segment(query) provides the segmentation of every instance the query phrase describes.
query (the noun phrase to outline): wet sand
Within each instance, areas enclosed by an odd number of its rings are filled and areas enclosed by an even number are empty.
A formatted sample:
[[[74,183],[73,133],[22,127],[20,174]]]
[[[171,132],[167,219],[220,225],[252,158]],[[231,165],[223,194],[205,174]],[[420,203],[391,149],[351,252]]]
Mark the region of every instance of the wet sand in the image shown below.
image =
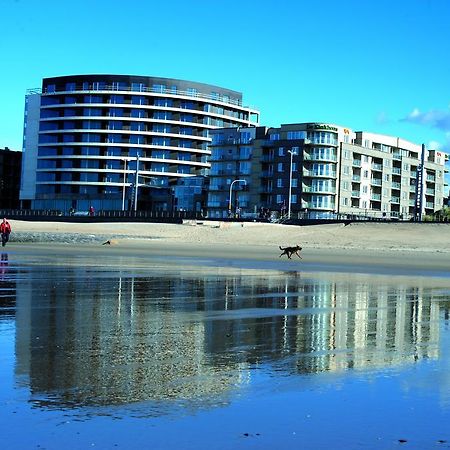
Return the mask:
[[[339,224],[308,226],[291,226],[272,224],[204,222],[187,222],[182,225],[137,223],[67,223],[12,221],[13,233],[7,250],[20,252],[51,253],[72,252],[101,257],[134,256],[141,258],[190,258],[192,263],[230,266],[230,262],[237,266],[256,268],[270,268],[288,270],[339,271],[448,277],[450,273],[450,224],[382,223],[359,223],[346,226]],[[281,257],[278,246],[294,245],[298,242],[302,247],[302,259]],[[108,240],[111,244],[101,245]]]

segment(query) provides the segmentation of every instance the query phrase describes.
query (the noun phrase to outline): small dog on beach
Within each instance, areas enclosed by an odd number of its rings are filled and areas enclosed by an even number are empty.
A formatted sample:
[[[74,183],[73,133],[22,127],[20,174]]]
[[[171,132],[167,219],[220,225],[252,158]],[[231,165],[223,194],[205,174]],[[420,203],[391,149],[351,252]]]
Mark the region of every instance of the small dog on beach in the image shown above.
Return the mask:
[[[282,250],[282,252],[280,255],[280,257],[284,255],[285,255],[290,259],[293,254],[295,254],[301,259],[302,259],[299,252],[302,250],[302,249],[303,248],[298,245],[294,246],[289,246],[284,248],[280,246],[279,247],[280,250]]]

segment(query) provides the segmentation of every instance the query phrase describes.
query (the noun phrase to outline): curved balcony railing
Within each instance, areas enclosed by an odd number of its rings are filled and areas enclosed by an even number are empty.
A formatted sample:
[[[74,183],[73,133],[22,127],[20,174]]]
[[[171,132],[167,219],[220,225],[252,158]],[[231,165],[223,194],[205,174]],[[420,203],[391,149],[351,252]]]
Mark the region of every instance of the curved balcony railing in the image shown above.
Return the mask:
[[[136,89],[129,87],[110,85],[106,85],[96,89],[85,89],[67,90],[65,89],[52,91],[44,90],[41,88],[31,88],[26,91],[27,95],[39,94],[44,95],[77,94],[96,93],[94,94],[105,93],[109,93],[113,92],[118,93],[130,93],[141,94],[145,93],[156,94],[162,94],[170,96],[205,99],[206,100],[220,103],[229,104],[235,106],[243,107],[242,100],[229,98],[219,95],[207,94],[195,91],[189,91],[174,89],[160,88],[156,88],[141,86],[140,89]]]

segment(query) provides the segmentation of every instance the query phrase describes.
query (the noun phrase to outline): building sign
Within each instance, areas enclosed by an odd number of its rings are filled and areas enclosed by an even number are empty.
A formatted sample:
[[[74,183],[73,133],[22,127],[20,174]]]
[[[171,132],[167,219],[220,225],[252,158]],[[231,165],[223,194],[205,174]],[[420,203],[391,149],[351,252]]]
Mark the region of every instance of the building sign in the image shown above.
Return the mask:
[[[328,125],[324,124],[320,124],[312,123],[313,124],[308,124],[307,127],[308,130],[321,130],[332,131],[337,132],[338,131],[337,127],[335,127]]]

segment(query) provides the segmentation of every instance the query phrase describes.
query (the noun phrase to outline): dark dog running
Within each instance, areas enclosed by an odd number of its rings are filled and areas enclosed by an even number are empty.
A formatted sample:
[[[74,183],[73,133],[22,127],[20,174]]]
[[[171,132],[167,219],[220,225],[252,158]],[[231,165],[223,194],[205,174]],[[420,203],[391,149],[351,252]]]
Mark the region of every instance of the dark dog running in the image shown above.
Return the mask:
[[[283,248],[280,245],[279,247],[282,252],[280,255],[280,257],[284,255],[288,255],[286,256],[290,259],[293,254],[295,254],[301,259],[302,259],[299,252],[302,250],[302,249],[303,248],[298,245],[294,246],[291,246]]]

